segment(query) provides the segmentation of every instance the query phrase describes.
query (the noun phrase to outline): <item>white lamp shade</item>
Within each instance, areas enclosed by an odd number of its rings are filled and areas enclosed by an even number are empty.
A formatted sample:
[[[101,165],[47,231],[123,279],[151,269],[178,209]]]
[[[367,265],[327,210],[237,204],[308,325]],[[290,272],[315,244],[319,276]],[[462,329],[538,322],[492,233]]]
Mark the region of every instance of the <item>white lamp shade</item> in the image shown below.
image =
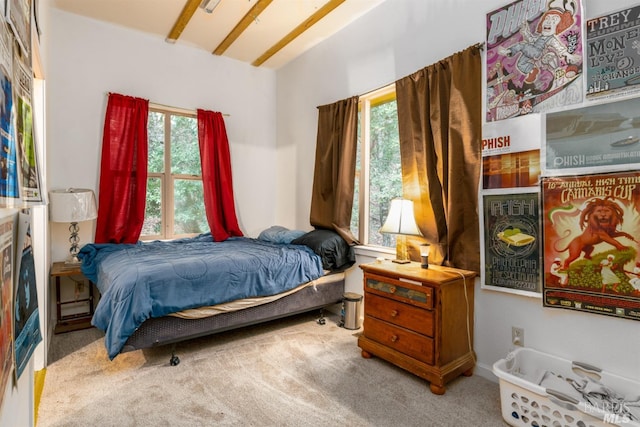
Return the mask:
[[[53,222],[63,222],[68,223],[92,220],[97,218],[97,211],[95,197],[93,191],[88,189],[82,189],[72,188],[61,190],[53,190],[49,192],[50,208],[50,220]]]
[[[391,201],[389,213],[385,222],[379,231],[382,233],[423,236],[416,223],[414,211],[413,201],[399,198]]]

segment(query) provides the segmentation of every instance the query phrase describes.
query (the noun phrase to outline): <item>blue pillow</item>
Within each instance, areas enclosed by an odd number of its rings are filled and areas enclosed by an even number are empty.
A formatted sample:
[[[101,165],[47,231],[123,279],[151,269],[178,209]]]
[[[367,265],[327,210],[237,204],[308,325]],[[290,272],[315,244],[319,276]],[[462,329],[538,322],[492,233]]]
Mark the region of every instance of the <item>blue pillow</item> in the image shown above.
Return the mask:
[[[258,237],[259,240],[268,241],[268,242],[284,244],[290,244],[293,240],[302,236],[307,232],[299,230],[289,230],[288,228],[280,226],[271,226],[260,233]]]

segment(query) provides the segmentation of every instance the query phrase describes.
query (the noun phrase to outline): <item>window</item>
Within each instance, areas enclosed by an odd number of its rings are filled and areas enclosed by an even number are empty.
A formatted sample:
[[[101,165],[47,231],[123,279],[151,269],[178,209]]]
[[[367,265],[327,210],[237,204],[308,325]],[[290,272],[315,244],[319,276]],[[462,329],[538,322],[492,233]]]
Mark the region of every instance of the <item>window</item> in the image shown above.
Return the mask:
[[[360,108],[358,139],[358,153],[356,167],[356,179],[351,229],[363,244],[390,247],[395,247],[396,243],[395,235],[383,234],[378,232],[387,217],[391,199],[402,196],[402,182],[395,84],[386,87],[360,97]]]
[[[196,235],[209,230],[204,205],[203,190],[198,141],[198,131],[196,115],[192,115],[150,108],[148,124],[148,140],[149,144],[147,188],[145,218],[140,239],[169,239]]]

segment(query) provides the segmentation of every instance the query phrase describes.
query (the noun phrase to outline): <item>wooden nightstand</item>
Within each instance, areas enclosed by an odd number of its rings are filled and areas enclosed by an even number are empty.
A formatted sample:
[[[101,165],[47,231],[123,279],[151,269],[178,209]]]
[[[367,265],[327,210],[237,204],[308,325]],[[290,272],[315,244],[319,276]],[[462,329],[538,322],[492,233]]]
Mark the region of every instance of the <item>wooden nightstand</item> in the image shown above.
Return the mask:
[[[374,355],[394,364],[430,382],[430,389],[435,394],[445,394],[445,383],[461,375],[471,376],[475,365],[475,355],[473,351],[473,330],[474,272],[432,265],[427,269],[422,269],[419,263],[399,264],[386,260],[382,262],[360,265],[364,273],[364,331],[357,341],[365,359]]]
[[[50,276],[55,279],[56,295],[56,325],[54,329],[55,334],[93,327],[90,323],[94,313],[94,294],[93,283],[84,277],[81,270],[80,265],[67,264],[64,262],[55,262],[51,268]],[[86,292],[88,296],[76,299],[62,301],[61,284],[61,278],[66,277],[77,283],[81,283],[89,288]],[[63,315],[63,306],[72,304],[76,306],[81,306],[86,305],[86,311]]]

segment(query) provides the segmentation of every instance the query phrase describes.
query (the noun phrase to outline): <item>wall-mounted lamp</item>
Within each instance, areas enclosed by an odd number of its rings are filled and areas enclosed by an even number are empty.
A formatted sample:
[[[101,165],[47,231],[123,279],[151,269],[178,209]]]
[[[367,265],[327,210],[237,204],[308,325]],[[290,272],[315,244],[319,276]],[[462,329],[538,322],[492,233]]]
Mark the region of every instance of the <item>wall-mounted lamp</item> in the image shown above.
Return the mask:
[[[72,224],[69,226],[70,236],[69,241],[71,245],[69,251],[69,256],[65,262],[68,264],[79,264],[80,262],[77,256],[79,250],[78,246],[79,240],[78,234],[79,230],[78,222],[87,221],[97,218],[97,213],[95,197],[93,191],[88,189],[81,189],[72,188],[63,190],[53,190],[49,193],[50,207],[50,220],[53,222],[62,222]]]
[[[203,0],[203,1],[200,7],[207,13],[212,13],[216,7],[217,7],[221,0]]]
[[[396,259],[391,261],[402,264],[409,263],[410,261],[408,254],[406,243],[406,235],[423,236],[417,225],[415,219],[413,205],[413,201],[399,198],[392,199],[387,219],[379,231],[382,233],[397,234],[396,245]]]

